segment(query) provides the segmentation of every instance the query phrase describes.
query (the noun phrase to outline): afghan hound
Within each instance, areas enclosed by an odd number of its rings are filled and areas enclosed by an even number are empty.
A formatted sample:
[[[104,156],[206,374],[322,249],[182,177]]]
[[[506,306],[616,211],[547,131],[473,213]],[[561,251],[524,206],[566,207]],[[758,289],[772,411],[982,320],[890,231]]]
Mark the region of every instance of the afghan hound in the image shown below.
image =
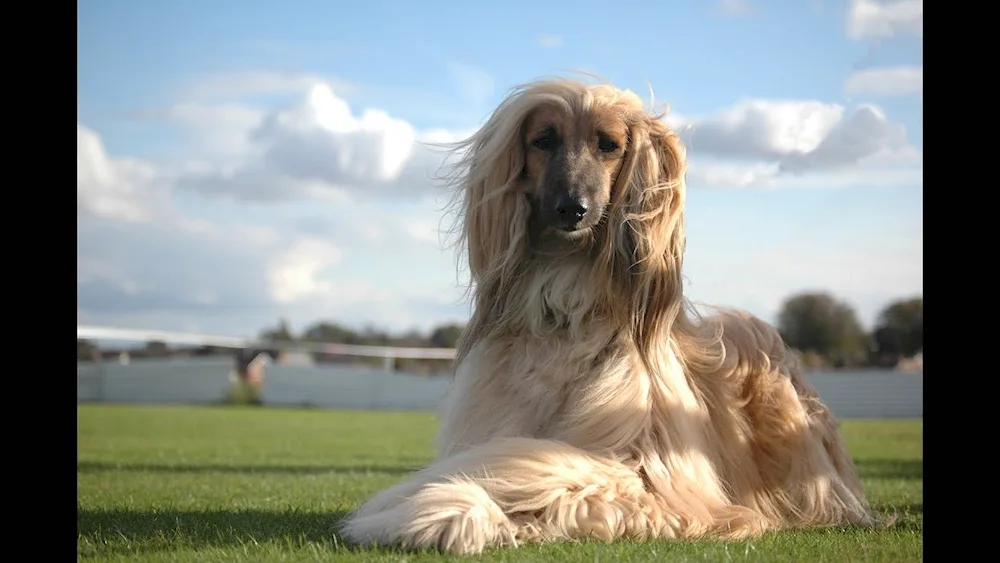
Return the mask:
[[[454,380],[444,404],[434,463],[375,496],[340,523],[340,531],[349,542],[408,548],[435,548],[453,554],[474,554],[490,547],[569,539],[742,538],[781,528],[874,523],[863,490],[832,413],[802,375],[796,361],[775,329],[747,313],[724,310],[711,317],[698,315],[682,294],[686,149],[660,116],[648,112],[633,92],[557,78],[514,88],[478,132],[460,145],[455,177],[461,241],[472,279],[474,313],[458,345]]]

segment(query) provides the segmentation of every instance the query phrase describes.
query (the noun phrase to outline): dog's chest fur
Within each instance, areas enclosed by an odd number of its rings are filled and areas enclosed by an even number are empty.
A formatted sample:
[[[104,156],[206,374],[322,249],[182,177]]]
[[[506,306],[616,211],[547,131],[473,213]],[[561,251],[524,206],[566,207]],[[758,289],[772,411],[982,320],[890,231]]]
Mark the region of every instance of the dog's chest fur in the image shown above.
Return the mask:
[[[442,428],[438,440],[441,455],[449,455],[492,438],[517,436],[553,439],[568,432],[567,426],[584,411],[614,399],[602,390],[612,378],[619,381],[613,395],[630,394],[628,402],[642,401],[641,378],[634,377],[630,344],[603,316],[598,297],[592,289],[591,268],[585,261],[561,263],[559,268],[538,267],[525,276],[517,292],[517,321],[510,330],[488,337],[476,345],[458,368],[453,386],[445,405]]]
[[[486,340],[474,348],[459,368],[445,404],[442,428],[438,440],[442,455],[448,455],[492,438],[516,436],[520,437],[553,438],[554,429],[563,427],[566,414],[578,411],[582,393],[592,384],[596,374],[609,371],[609,364],[623,361],[612,351],[615,334],[605,331],[587,336],[582,339],[571,337],[567,330],[558,330],[543,338],[533,336],[507,337]]]
[[[615,288],[607,283],[607,272],[600,271],[590,257],[580,255],[547,264],[539,261],[529,264],[514,287],[506,294],[504,323],[476,343],[457,368],[455,380],[444,407],[443,422],[438,438],[439,455],[446,456],[497,437],[523,437],[557,439],[585,448],[628,452],[649,428],[652,409],[665,410],[665,416],[700,408],[700,400],[693,391],[671,346],[667,342],[654,352],[660,373],[650,375],[626,330],[611,319],[608,304],[614,297]],[[677,425],[692,426],[686,422],[677,421]]]

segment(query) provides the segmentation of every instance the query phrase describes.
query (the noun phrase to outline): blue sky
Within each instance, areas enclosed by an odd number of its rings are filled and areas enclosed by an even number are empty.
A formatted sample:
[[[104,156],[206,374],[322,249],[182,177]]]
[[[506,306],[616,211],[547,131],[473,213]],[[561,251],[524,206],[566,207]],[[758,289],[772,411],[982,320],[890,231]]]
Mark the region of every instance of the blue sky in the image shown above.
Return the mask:
[[[80,322],[249,335],[285,316],[298,330],[319,319],[405,330],[463,318],[466,313],[453,254],[439,243],[441,189],[427,179],[439,162],[420,142],[459,138],[479,126],[509,87],[534,78],[587,70],[670,106],[674,124],[685,131],[690,157],[687,272],[689,296],[698,301],[743,307],[772,321],[782,299],[799,290],[827,290],[850,303],[866,325],[889,300],[922,293],[922,1],[816,1],[534,2],[486,3],[192,1],[150,2],[80,0],[78,12],[78,285]],[[388,117],[365,122],[367,109]]]

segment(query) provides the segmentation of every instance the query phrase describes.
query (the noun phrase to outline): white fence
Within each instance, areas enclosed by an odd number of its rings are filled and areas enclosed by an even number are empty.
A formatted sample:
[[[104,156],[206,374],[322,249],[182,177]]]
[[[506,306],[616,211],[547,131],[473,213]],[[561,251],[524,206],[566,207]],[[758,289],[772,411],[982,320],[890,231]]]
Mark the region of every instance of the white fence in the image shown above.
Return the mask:
[[[913,373],[890,371],[865,371],[863,372],[827,372],[809,373],[808,377],[820,395],[839,418],[923,418],[923,372]]]
[[[298,405],[331,408],[389,410],[436,410],[451,379],[445,376],[427,376],[360,367],[323,364],[316,366],[273,365],[267,368],[262,393],[264,403],[274,405]],[[225,357],[158,360],[135,360],[125,366],[116,362],[78,364],[78,400],[135,403],[179,403],[196,404],[217,402],[222,399],[229,385],[229,374],[234,360]],[[812,373],[807,376],[823,398],[840,418],[922,418],[922,374],[885,371]]]
[[[238,349],[247,348],[269,349],[384,358],[383,370],[352,366],[322,364],[317,366],[274,365],[267,368],[263,391],[264,403],[279,405],[305,405],[335,408],[413,410],[436,410],[446,391],[450,378],[441,376],[425,376],[392,371],[393,358],[422,359],[454,359],[455,350],[444,348],[402,348],[302,342],[279,343],[224,336],[78,325],[78,339],[147,342],[151,341]],[[126,364],[111,362],[78,364],[78,401],[176,403],[208,403],[220,401],[229,386],[229,376],[234,366],[234,358],[222,357],[139,360]],[[923,374],[888,371],[858,371],[854,372],[818,372],[807,374],[817,391],[840,418],[923,418]]]

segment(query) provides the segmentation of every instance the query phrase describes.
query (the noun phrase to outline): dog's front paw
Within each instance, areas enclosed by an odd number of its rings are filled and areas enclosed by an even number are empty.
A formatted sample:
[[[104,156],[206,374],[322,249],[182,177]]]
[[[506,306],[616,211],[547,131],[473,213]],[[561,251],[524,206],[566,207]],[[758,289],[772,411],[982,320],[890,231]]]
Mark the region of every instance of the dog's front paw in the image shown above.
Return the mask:
[[[461,512],[429,514],[413,522],[403,538],[408,547],[417,548],[434,547],[443,552],[459,555],[477,554],[489,547],[516,545],[516,529],[498,509],[494,510],[481,506],[472,506]]]
[[[747,507],[735,505],[730,505],[714,511],[713,515],[716,521],[712,531],[715,535],[727,539],[743,539],[758,536],[769,528],[769,523],[766,518],[759,513]]]
[[[430,548],[457,555],[478,554],[488,547],[516,545],[517,528],[480,486],[472,483],[450,482],[424,485],[416,494],[390,509],[349,519],[340,530],[346,539],[358,544],[394,545],[406,549],[423,549]]]

